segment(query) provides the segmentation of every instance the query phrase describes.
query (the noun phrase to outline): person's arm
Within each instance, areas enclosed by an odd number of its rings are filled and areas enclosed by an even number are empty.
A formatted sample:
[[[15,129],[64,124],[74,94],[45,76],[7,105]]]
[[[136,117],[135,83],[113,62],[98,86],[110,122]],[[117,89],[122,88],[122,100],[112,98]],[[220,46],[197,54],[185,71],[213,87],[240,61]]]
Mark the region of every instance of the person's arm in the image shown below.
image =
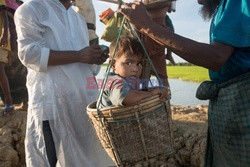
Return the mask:
[[[156,41],[165,46],[175,53],[179,56],[191,63],[201,66],[205,67],[214,71],[218,71],[233,53],[234,49],[232,46],[216,42],[209,44],[201,43],[181,36],[173,33],[173,32],[153,22],[148,15],[144,5],[140,2],[129,4],[125,4],[123,9],[118,10],[125,15],[135,28],[141,32],[146,34]],[[140,19],[137,19],[139,15],[140,15]]]
[[[224,44],[216,42],[209,44],[201,43],[181,36],[173,33],[173,32],[161,27],[156,24],[149,24],[148,28],[143,28],[141,31],[151,37],[151,38],[164,45],[176,54],[184,59],[189,62],[210,69],[214,71],[218,71],[225,63],[232,54],[234,50],[234,47]]]
[[[52,50],[45,45],[45,40],[42,34],[45,32],[45,27],[42,26],[39,21],[39,16],[36,16],[38,12],[34,11],[35,9],[26,5],[21,5],[17,10],[15,14],[15,22],[17,31],[18,39],[18,55],[22,63],[27,67],[37,71],[46,71],[48,66],[66,64],[78,62],[82,63],[95,64],[101,64],[105,61],[107,57],[101,54],[101,50],[99,46],[95,45],[86,47],[78,51],[60,51]]]
[[[164,89],[154,89],[151,91],[146,91],[134,90],[130,90],[128,94],[121,103],[125,106],[137,103],[138,102],[141,100],[152,96],[155,95],[159,94],[162,99],[166,97],[167,95],[166,90]]]
[[[168,48],[167,50],[167,54],[165,56],[167,60],[169,60],[174,66],[176,64],[174,59],[172,55],[172,53]]]
[[[106,86],[108,89],[108,91],[106,92],[109,99],[113,105],[127,106],[128,105],[134,104],[145,98],[155,95],[159,94],[161,99],[163,99],[168,96],[167,89],[163,88],[164,89],[150,89],[149,91],[133,90],[130,87],[126,81],[127,80],[114,78],[109,78],[107,82]]]
[[[78,51],[56,51],[50,50],[49,60],[48,61],[48,65],[57,65],[73,63],[78,62],[90,64],[102,64],[106,61],[107,57],[107,56],[101,54],[101,50],[99,46],[97,45],[93,45],[86,47]]]

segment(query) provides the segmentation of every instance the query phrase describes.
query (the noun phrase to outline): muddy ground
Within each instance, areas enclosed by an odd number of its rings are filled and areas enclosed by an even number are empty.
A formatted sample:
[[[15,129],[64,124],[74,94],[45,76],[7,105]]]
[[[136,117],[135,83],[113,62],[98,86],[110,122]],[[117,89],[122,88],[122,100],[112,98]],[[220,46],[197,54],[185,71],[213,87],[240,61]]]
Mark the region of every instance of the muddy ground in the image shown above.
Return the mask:
[[[170,106],[173,114],[173,125],[174,143],[175,153],[167,157],[159,157],[152,159],[148,162],[139,163],[134,167],[198,167],[203,166],[204,160],[204,154],[206,142],[207,120],[207,106],[201,105],[195,107]],[[24,167],[25,165],[24,139],[25,133],[27,111],[15,111],[14,115],[7,117],[0,117],[0,167]]]

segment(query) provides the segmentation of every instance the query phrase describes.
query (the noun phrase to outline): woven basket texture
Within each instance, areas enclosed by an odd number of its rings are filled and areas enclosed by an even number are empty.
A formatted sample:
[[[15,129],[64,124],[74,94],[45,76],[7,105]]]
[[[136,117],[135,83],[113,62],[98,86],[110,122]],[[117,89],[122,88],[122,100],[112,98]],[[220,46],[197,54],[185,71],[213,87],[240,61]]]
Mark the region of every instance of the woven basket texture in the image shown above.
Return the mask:
[[[153,96],[135,105],[127,107],[114,107],[106,108],[102,109],[97,112],[96,107],[95,109],[96,102],[90,104],[87,108],[87,112],[90,119],[95,129],[97,135],[102,146],[110,157],[116,164],[118,166],[131,166],[136,163],[141,161],[145,161],[151,158],[158,156],[164,156],[169,154],[173,152],[172,128],[171,115],[169,101],[164,102],[160,100],[158,96]]]

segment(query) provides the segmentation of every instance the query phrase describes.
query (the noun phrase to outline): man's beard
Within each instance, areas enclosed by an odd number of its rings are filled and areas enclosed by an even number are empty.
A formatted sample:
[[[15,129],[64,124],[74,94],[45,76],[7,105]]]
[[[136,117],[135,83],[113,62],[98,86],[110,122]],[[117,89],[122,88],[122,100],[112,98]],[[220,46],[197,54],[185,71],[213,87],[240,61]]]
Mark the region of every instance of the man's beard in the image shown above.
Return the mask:
[[[205,19],[203,20],[210,20],[215,12],[215,11],[221,0],[204,0],[204,3],[202,8],[201,9],[200,13],[201,13],[203,18]]]

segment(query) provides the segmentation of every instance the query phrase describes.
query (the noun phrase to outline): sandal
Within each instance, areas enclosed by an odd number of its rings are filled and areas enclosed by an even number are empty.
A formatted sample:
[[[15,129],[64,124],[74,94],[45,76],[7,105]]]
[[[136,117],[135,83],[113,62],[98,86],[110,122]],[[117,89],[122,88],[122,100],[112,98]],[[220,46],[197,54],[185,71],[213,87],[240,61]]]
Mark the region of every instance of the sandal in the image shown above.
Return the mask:
[[[2,116],[9,116],[13,114],[14,112],[14,106],[12,105],[10,106],[5,106]]]

